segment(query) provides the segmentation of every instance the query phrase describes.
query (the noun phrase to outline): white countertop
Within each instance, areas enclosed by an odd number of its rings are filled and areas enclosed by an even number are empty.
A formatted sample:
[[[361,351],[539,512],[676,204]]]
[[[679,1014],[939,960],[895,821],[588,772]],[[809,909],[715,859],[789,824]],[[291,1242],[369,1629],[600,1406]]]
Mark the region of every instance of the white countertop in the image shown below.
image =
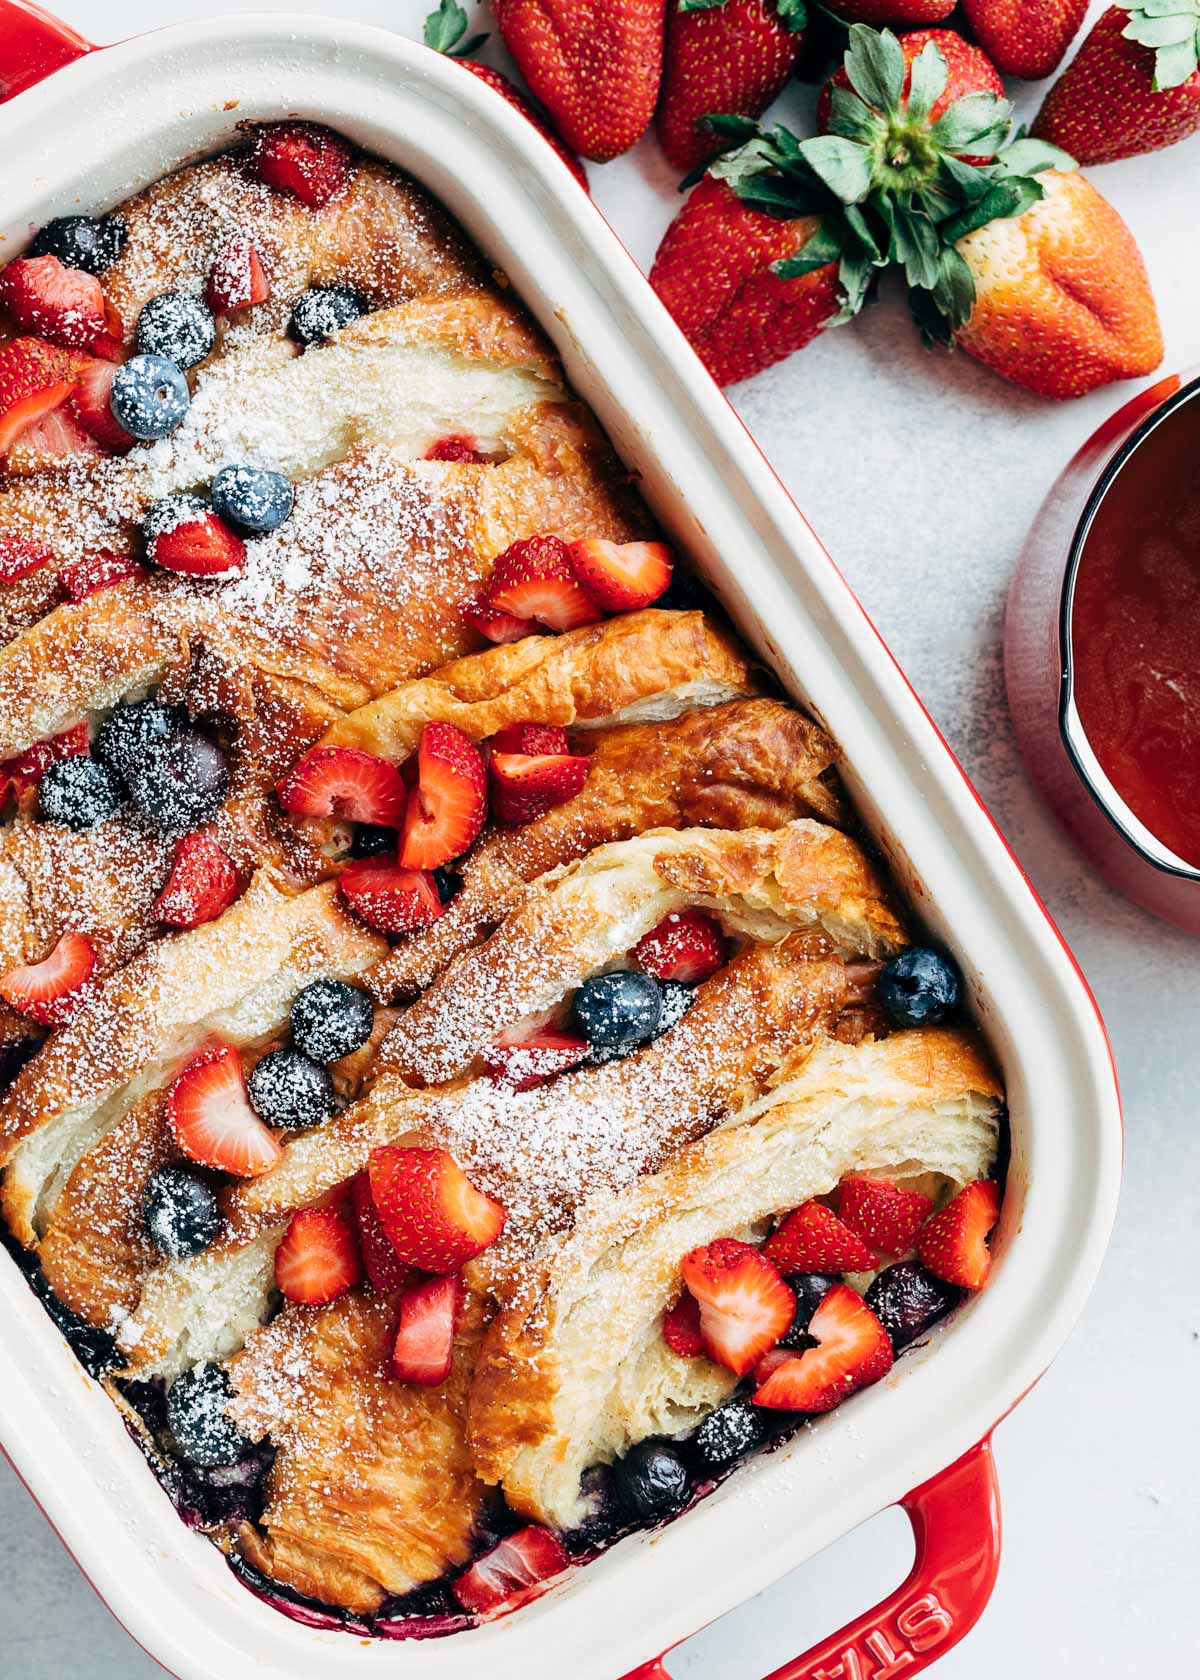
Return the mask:
[[[1127,1158],[1122,1208],[1106,1265],[1085,1317],[1049,1374],[996,1435],[1006,1534],[999,1586],[983,1623],[936,1671],[947,1680],[1052,1680],[1195,1672],[1196,1559],[1200,1554],[1200,1014],[1200,946],[1122,902],[1088,872],[1035,800],[1015,750],[1002,687],[1000,640],[1004,596],[1016,553],[1041,498],[1066,457],[1134,387],[1113,388],[1061,407],[1024,396],[966,360],[922,352],[899,297],[891,293],[853,326],[830,334],[736,392],[739,411],[884,635],[995,816],[1074,949],[1097,995],[1113,1040],[1126,1102]],[[105,1611],[7,1466],[0,1467],[0,1673],[15,1680],[148,1680],[161,1672]],[[675,1653],[669,1666],[679,1680],[755,1680],[880,1597],[906,1571],[911,1553],[903,1519],[893,1512],[848,1538]],[[1200,360],[1200,138],[1163,154],[1095,170],[1092,178],[1127,218],[1145,254],[1166,332],[1165,372]],[[670,175],[651,144],[591,175],[596,199],[639,259],[647,265],[675,202]],[[253,10],[224,0],[61,0],[57,11],[86,35],[107,41],[197,14]],[[416,34],[431,0],[293,0],[291,10],[340,14]],[[799,112],[810,95],[797,87],[779,105]]]

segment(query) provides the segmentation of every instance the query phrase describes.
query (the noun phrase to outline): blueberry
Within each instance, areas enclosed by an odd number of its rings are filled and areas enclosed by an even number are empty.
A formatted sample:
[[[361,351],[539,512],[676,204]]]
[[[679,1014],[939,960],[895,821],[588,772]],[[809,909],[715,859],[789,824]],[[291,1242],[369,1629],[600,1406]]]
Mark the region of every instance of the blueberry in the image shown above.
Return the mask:
[[[652,1437],[635,1445],[614,1467],[615,1486],[618,1499],[631,1518],[641,1523],[662,1518],[679,1510],[686,1502],[691,1487],[688,1472],[677,1447],[661,1439]]]
[[[195,730],[187,727],[149,744],[128,775],[127,783],[135,809],[154,829],[166,834],[182,834],[212,819],[222,804],[230,781],[224,754],[216,744]]]
[[[763,1410],[744,1399],[734,1398],[714,1410],[702,1422],[693,1439],[693,1447],[701,1463],[709,1470],[718,1471],[726,1468],[762,1443],[769,1433],[770,1421]]]
[[[376,825],[357,824],[352,838],[350,850],[351,856],[358,858],[381,856],[396,852],[397,838],[396,830]]]
[[[683,982],[668,979],[657,982],[661,994],[662,1008],[658,1031],[660,1035],[676,1024],[690,1008],[695,1000],[695,992],[693,987]]]
[[[370,311],[370,305],[361,293],[346,284],[313,288],[301,295],[294,306],[291,318],[291,332],[305,346],[325,341],[334,333]]]
[[[574,1555],[595,1551],[613,1539],[630,1522],[617,1497],[615,1475],[610,1465],[595,1465],[584,1471],[580,1484],[579,1495],[584,1514],[580,1522],[563,1536],[566,1549]]]
[[[897,1353],[913,1341],[956,1304],[960,1297],[958,1290],[936,1278],[917,1262],[907,1261],[889,1266],[877,1276],[866,1293],[866,1303],[882,1323]]]
[[[115,419],[135,438],[150,440],[165,437],[178,427],[188,411],[190,396],[186,379],[177,365],[161,356],[138,354],[118,368],[113,378],[110,393],[110,409]]]
[[[291,1024],[295,1044],[304,1055],[317,1063],[326,1064],[356,1051],[368,1042],[373,1028],[374,1012],[371,999],[364,991],[346,982],[333,979],[322,979],[311,984],[298,994],[291,1008]]]
[[[877,985],[879,999],[889,1016],[901,1027],[918,1027],[939,1024],[957,1009],[961,994],[961,977],[957,967],[950,958],[930,948],[910,947],[886,963],[880,973]]]
[[[631,970],[617,970],[585,980],[576,993],[573,1005],[574,1020],[591,1047],[603,1051],[632,1049],[654,1037],[659,1030],[663,1011],[663,997],[659,985],[651,976]]]
[[[212,506],[219,515],[246,531],[263,533],[275,530],[287,520],[292,510],[294,497],[291,481],[279,472],[244,465],[224,467],[210,485]]]
[[[185,292],[169,291],[151,297],[142,308],[136,328],[136,348],[142,354],[164,358],[183,370],[194,366],[211,353],[216,341],[216,326],[212,313],[199,298]]]
[[[797,1351],[802,1351],[814,1345],[814,1339],[807,1334],[809,1322],[827,1291],[839,1280],[833,1275],[797,1273],[789,1275],[785,1281],[795,1297],[796,1307],[792,1324],[778,1345]]]
[[[183,1259],[199,1253],[211,1246],[221,1228],[222,1218],[216,1196],[194,1173],[179,1165],[166,1165],[153,1174],[146,1185],[143,1197],[143,1218],[147,1234],[157,1251],[169,1259]]]
[[[128,229],[123,219],[117,215],[108,215],[97,218],[76,215],[54,219],[38,231],[30,245],[29,254],[33,256],[52,255],[67,267],[79,269],[93,275],[100,275],[119,257],[127,239]]]
[[[192,1464],[206,1468],[233,1464],[253,1450],[252,1445],[228,1416],[226,1409],[233,1394],[224,1368],[213,1363],[195,1367],[177,1378],[168,1391],[166,1408],[168,1427],[181,1456]]]
[[[150,698],[117,706],[99,729],[94,749],[99,760],[123,780],[128,780],[152,743],[162,741],[183,726],[185,716],[179,709],[163,706]]]
[[[269,1052],[257,1062],[247,1082],[251,1106],[268,1125],[292,1129],[302,1129],[318,1125],[330,1117],[335,1107],[333,1082],[327,1070],[295,1048],[280,1048]]]
[[[433,871],[435,883],[440,901],[444,905],[450,902],[461,889],[463,883],[460,875],[443,867],[439,867]]]
[[[124,800],[117,778],[99,761],[91,757],[78,755],[56,761],[47,768],[39,784],[40,811],[44,819],[77,830],[87,829],[114,816]]]

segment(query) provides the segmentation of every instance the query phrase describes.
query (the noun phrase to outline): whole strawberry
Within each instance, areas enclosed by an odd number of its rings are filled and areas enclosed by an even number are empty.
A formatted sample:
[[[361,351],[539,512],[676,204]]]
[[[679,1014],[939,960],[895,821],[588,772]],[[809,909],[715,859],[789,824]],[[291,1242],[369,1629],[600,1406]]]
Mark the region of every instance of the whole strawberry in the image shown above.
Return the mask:
[[[909,27],[939,22],[947,18],[954,10],[957,0],[832,0],[829,10],[847,23],[862,23],[873,26],[890,25]]]
[[[947,29],[914,30],[897,38],[907,68],[900,92],[893,104],[895,117],[900,117],[899,101],[911,99],[912,63],[932,44],[946,66],[945,80],[940,92],[926,113],[918,109],[914,123],[920,145],[923,131],[929,131],[953,104],[971,94],[990,95],[1003,100],[1004,88],[1000,76],[984,52],[955,31]],[[822,91],[817,108],[817,124],[822,133],[830,131],[834,90],[852,91],[848,68],[844,64],[830,79]],[[866,41],[866,36],[858,36],[859,43]]]
[[[688,171],[720,149],[721,139],[703,121],[711,112],[758,116],[779,95],[802,49],[807,12],[804,0],[676,0],[668,19],[662,92],[657,119],[658,138],[669,163]]]
[[[963,11],[973,33],[1000,73],[1026,79],[1039,79],[1050,75],[1058,66],[1084,20],[1090,0],[963,0]]]
[[[1200,130],[1200,0],[1142,0],[1142,4],[1110,8],[1101,16],[1065,73],[1050,91],[1034,123],[1032,134],[1068,149],[1082,164],[1099,164],[1157,150],[1177,143]]]
[[[585,190],[590,190],[585,169],[579,159],[554,131],[544,116],[501,71],[476,61],[470,55],[488,38],[481,33],[467,38],[467,15],[456,0],[441,0],[438,9],[427,17],[424,26],[424,44],[432,49],[452,58],[498,93],[525,118],[547,141]]]
[[[607,161],[632,147],[650,125],[658,95],[661,75],[666,0],[493,0],[493,15],[503,39],[532,91],[549,113],[561,136],[576,152],[596,161]]]

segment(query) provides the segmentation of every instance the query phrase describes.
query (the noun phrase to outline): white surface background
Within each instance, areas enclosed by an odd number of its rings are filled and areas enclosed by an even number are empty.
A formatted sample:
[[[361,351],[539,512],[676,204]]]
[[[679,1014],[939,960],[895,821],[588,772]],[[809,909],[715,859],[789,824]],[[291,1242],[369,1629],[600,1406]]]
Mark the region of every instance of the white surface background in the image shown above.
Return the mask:
[[[1192,1675],[1200,1671],[1200,1636],[1193,1616],[1200,1542],[1200,1195],[1199,945],[1123,903],[1087,871],[1037,804],[1016,754],[1004,700],[1000,655],[1003,599],[1015,557],[1040,499],[1069,454],[1134,387],[1112,388],[1065,407],[1021,395],[963,358],[931,357],[918,347],[901,298],[890,293],[862,319],[739,389],[735,400],[747,424],[884,634],[1054,913],[1096,991],[1114,1043],[1126,1101],[1127,1165],[1122,1207],[1110,1255],[1087,1313],[1049,1375],[997,1433],[1007,1543],[996,1596],[982,1625],[937,1670],[947,1680],[1061,1680],[1062,1676]],[[160,1672],[107,1614],[7,1466],[0,1466],[0,1676],[33,1680],[147,1680]],[[906,1525],[895,1512],[869,1525],[678,1650],[669,1664],[679,1680],[754,1680],[880,1597],[909,1565]],[[1127,218],[1144,252],[1164,323],[1167,372],[1200,360],[1200,137],[1169,152],[1093,171],[1093,180]],[[673,179],[650,141],[631,156],[591,172],[595,199],[645,267],[674,208]],[[57,11],[88,37],[106,42],[197,14],[200,0],[62,0]],[[423,0],[322,0],[290,9],[344,15],[419,35]],[[785,94],[778,113],[802,123],[812,95],[800,86]],[[1039,97],[1036,87],[1019,93],[1019,106],[1031,116]],[[208,13],[254,10],[219,0]]]

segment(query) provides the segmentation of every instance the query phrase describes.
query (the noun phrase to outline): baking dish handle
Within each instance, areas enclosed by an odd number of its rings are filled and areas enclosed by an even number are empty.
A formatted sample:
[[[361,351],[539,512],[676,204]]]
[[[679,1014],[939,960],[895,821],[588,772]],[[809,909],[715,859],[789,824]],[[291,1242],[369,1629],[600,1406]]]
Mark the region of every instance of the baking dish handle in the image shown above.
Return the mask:
[[[79,57],[93,50],[92,44],[31,0],[0,0],[0,103],[13,97]]]
[[[903,1584],[883,1602],[804,1654],[774,1671],[766,1680],[911,1680],[960,1641],[980,1618],[992,1593],[999,1565],[1001,1524],[997,1484],[990,1437],[900,1501],[911,1522],[916,1548],[915,1564]],[[671,1680],[664,1665],[665,1653],[625,1676],[625,1680]]]

